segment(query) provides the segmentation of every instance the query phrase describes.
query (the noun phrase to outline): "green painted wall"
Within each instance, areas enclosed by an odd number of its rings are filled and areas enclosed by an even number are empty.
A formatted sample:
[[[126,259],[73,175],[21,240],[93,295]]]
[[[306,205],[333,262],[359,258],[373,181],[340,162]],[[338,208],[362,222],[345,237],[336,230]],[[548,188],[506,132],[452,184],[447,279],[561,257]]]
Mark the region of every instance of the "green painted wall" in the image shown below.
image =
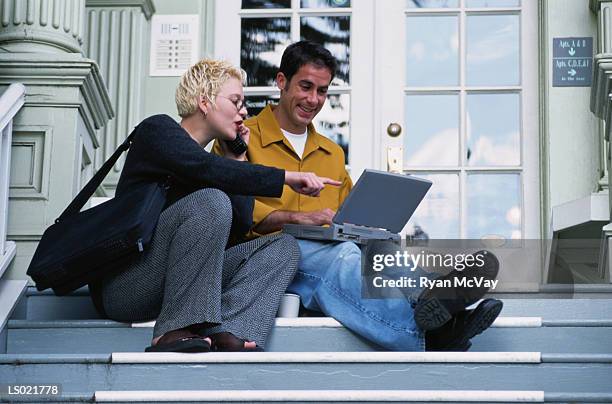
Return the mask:
[[[213,41],[212,34],[212,18],[214,0],[182,0],[178,1],[158,0],[154,0],[154,4],[156,9],[156,15],[169,14],[200,14],[200,53],[201,57],[212,55],[212,45]],[[152,77],[148,75],[148,65],[147,68],[147,76],[145,82],[144,117],[161,113],[167,114],[178,120],[174,98],[174,93],[180,77]]]

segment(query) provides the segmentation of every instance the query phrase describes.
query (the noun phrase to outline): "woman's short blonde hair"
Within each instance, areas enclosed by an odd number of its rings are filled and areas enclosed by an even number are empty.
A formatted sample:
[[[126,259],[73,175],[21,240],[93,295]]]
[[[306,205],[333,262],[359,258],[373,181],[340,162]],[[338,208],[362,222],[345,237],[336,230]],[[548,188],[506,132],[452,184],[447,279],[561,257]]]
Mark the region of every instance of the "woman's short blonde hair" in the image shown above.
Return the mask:
[[[187,117],[197,111],[198,105],[199,97],[203,96],[213,105],[220,88],[225,82],[231,78],[235,78],[241,81],[244,85],[246,78],[246,73],[241,69],[235,67],[228,62],[224,61],[209,59],[203,59],[188,69],[182,76],[175,94],[175,101],[177,106],[178,114],[182,117]]]

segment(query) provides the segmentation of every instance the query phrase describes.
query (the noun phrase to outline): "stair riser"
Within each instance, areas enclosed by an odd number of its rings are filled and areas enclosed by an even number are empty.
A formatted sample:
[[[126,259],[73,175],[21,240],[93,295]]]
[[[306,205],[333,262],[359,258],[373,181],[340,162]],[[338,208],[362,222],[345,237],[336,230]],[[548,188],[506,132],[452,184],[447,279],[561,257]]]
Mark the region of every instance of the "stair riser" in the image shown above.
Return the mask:
[[[41,320],[48,321],[66,319],[97,319],[101,317],[97,313],[89,296],[65,296],[59,297],[52,295],[35,295],[33,296],[28,296],[21,301],[12,318],[35,320]]]
[[[571,299],[570,295],[565,299],[544,299],[504,298],[504,308],[500,316],[538,316],[547,319],[612,319],[612,299]],[[87,319],[95,319],[99,317],[88,295],[79,295],[59,297],[47,294],[39,294],[29,291],[30,295],[23,299],[23,304],[12,318],[19,318],[31,320]]]
[[[508,364],[483,364],[359,363],[244,364],[98,364],[65,363],[61,364],[40,364],[0,365],[0,379],[5,383],[22,383],[35,380],[41,383],[62,383],[63,392],[79,392],[99,390],[142,390],[153,389],[164,390],[183,389],[187,390],[264,389],[392,389],[431,390],[435,389],[458,390],[535,390],[561,392],[587,392],[612,393],[612,368],[611,364],[575,363]]]
[[[53,328],[21,329],[8,329],[8,353],[16,354],[33,353],[85,353],[140,352],[151,342],[152,328]],[[612,353],[612,327],[541,327],[539,328],[491,328],[472,340],[473,344],[471,351],[536,351],[548,353]],[[300,328],[278,327],[273,330],[267,346],[268,351],[286,352],[331,351],[367,351],[380,350],[375,346],[368,343],[344,328]]]

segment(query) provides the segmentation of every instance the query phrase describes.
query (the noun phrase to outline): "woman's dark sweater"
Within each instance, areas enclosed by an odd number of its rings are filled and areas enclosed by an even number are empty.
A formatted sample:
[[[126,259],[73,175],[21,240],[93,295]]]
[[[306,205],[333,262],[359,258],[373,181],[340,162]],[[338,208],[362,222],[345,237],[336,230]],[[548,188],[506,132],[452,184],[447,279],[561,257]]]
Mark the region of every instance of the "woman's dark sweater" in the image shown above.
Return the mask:
[[[137,184],[162,181],[170,175],[172,183],[166,207],[187,195],[201,188],[216,188],[227,193],[231,200],[233,211],[232,236],[243,235],[249,230],[252,224],[253,195],[277,197],[282,194],[284,179],[284,170],[224,158],[208,152],[202,147],[173,119],[166,115],[154,115],[141,122],[135,129],[135,135],[127,156],[117,187],[116,194],[121,195]]]

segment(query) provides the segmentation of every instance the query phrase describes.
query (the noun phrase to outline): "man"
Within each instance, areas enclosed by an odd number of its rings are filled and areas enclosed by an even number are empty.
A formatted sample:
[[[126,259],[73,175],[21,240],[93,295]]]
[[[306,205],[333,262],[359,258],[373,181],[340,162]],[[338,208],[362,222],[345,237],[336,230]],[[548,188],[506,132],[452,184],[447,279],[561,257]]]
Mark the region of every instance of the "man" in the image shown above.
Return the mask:
[[[318,311],[335,318],[345,326],[365,338],[388,349],[407,351],[440,350],[467,350],[471,344],[469,339],[489,327],[501,310],[502,303],[494,299],[486,299],[474,311],[465,311],[466,304],[476,303],[487,290],[481,290],[474,294],[457,292],[454,299],[443,299],[433,291],[424,299],[423,294],[407,299],[361,299],[361,251],[356,244],[348,242],[336,243],[298,239],[301,252],[301,259],[297,274],[287,291],[298,294],[305,308]],[[336,61],[329,51],[314,42],[302,41],[291,45],[284,52],[275,81],[282,94],[276,107],[268,106],[244,124],[251,130],[247,158],[252,163],[274,166],[287,170],[308,171],[340,181],[341,187],[326,187],[317,198],[308,198],[286,189],[281,198],[257,198],[255,202],[253,236],[280,231],[283,225],[289,223],[320,225],[330,224],[333,216],[350,191],[352,182],[345,168],[343,150],[335,143],[315,131],[312,121],[325,104],[328,89],[336,70]],[[487,264],[496,275],[498,264],[493,256]],[[429,330],[425,339],[423,329]]]

